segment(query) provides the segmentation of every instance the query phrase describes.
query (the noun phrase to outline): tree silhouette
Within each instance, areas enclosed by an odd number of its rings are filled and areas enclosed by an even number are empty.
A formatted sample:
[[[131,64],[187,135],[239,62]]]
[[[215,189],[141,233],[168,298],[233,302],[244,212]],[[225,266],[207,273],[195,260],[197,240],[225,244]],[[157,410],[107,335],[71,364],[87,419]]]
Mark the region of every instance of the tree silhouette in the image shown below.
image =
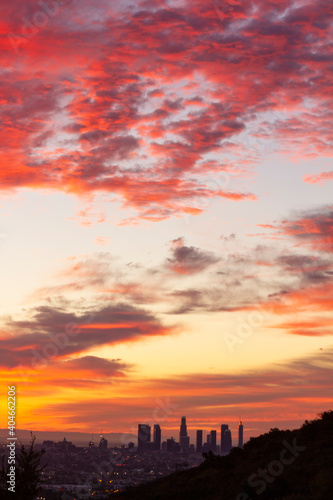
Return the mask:
[[[27,447],[21,443],[21,446],[16,455],[15,478],[15,493],[8,491],[8,479],[9,467],[5,460],[5,456],[2,457],[2,465],[0,473],[0,485],[1,499],[5,500],[15,498],[15,500],[34,500],[39,490],[39,485],[41,482],[41,474],[45,466],[41,467],[40,462],[42,456],[45,452],[45,450],[35,451],[34,446],[36,437],[31,434],[31,442]]]

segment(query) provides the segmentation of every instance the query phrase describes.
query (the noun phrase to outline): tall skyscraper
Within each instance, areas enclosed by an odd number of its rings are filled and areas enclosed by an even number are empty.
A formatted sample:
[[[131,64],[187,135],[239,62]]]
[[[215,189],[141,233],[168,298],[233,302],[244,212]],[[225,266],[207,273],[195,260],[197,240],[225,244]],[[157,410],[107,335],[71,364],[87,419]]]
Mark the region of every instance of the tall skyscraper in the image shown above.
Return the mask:
[[[239,448],[243,448],[243,426],[242,421],[239,422],[238,433],[238,446]]]
[[[184,415],[181,419],[180,433],[180,437],[185,436],[183,437],[187,437],[187,431],[186,418]]]
[[[230,429],[229,428],[225,430],[224,439],[225,437],[225,451],[229,453],[232,448],[232,438]]]
[[[221,427],[221,451],[222,453],[226,451],[225,438],[225,432],[228,428],[228,425],[226,424],[222,424]]]
[[[108,442],[101,434],[101,439],[99,444],[98,447],[101,450],[106,450],[108,446]]]
[[[156,451],[161,449],[161,430],[159,425],[157,424],[155,424],[154,427],[154,441]]]
[[[197,430],[196,435],[196,452],[201,453],[202,451],[203,435],[203,431],[201,430]]]
[[[151,439],[151,428],[149,425],[145,424],[138,424],[138,452],[142,452],[145,448],[145,443],[149,443]]]
[[[187,431],[186,418],[184,415],[181,419],[180,432],[179,437],[179,441],[180,447],[182,451],[188,451],[189,449],[189,438],[187,434]]]
[[[212,452],[216,452],[216,446],[217,434],[216,430],[212,430],[210,433],[210,449]]]

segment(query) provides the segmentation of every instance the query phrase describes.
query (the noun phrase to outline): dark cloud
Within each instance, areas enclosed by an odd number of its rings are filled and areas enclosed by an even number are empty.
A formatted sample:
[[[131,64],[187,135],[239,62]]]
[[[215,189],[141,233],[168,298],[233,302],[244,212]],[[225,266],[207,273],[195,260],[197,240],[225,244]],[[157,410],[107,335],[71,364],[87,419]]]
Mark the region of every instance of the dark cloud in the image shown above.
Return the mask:
[[[12,367],[20,365],[32,365],[34,361],[44,362],[50,358],[63,358],[75,354],[87,352],[91,349],[101,346],[109,345],[138,340],[155,335],[166,335],[171,333],[173,328],[164,326],[154,315],[146,311],[127,304],[117,304],[108,306],[89,312],[73,313],[61,308],[46,306],[41,306],[26,312],[27,320],[6,319],[6,330],[12,337],[3,337],[0,341],[2,365]]]
[[[220,238],[222,240],[226,242],[228,241],[232,241],[232,240],[236,239],[236,235],[233,233],[228,236],[221,235]]]
[[[308,254],[288,254],[277,257],[277,266],[281,266],[281,271],[287,274],[297,275],[308,284],[323,283],[332,279],[331,272],[333,269],[331,260]]]
[[[62,363],[62,369],[67,370],[80,372],[85,371],[90,372],[94,378],[103,376],[108,377],[113,376],[111,377],[124,376],[125,372],[129,369],[130,365],[123,363],[118,359],[108,359],[102,358],[95,356],[84,356],[84,357],[73,359]]]
[[[173,270],[176,273],[189,275],[201,272],[213,264],[215,264],[221,259],[210,252],[203,251],[198,248],[185,246],[181,237],[172,242],[172,257],[167,259],[166,266]]]

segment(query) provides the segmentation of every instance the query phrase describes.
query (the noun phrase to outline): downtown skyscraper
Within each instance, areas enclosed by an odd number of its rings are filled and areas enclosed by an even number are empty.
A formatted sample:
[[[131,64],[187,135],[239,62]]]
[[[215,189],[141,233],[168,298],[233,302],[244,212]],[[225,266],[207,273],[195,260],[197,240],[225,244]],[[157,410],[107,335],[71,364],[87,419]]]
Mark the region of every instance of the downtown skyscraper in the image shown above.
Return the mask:
[[[216,452],[217,440],[217,434],[216,430],[211,430],[210,435],[210,449],[212,452]]]
[[[222,453],[227,451],[226,446],[226,438],[225,434],[229,427],[227,424],[222,424],[221,427],[221,451]]]
[[[161,429],[159,425],[157,424],[155,424],[154,427],[154,438],[155,450],[158,450],[158,452],[161,448]]]
[[[149,425],[145,424],[138,424],[138,452],[140,452],[147,448],[147,443],[149,443],[151,438],[151,428]]]
[[[190,438],[189,437],[187,434],[187,431],[186,418],[184,415],[181,419],[181,423],[179,437],[179,441],[180,447],[182,451],[188,451],[189,449]]]
[[[201,430],[197,430],[196,435],[196,452],[200,453],[202,452],[203,442],[203,431]]]
[[[242,421],[239,422],[238,433],[238,446],[239,448],[243,448],[243,426]]]

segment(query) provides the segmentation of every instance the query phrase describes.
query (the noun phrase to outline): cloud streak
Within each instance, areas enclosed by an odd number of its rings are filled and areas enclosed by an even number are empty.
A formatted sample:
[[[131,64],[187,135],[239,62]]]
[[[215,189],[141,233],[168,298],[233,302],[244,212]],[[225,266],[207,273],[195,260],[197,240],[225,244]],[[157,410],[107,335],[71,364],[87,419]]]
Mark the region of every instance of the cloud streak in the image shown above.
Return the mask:
[[[4,335],[0,340],[1,354],[0,362],[3,367],[30,366],[37,360],[44,358],[44,362],[51,358],[63,358],[87,352],[93,348],[127,342],[131,342],[157,335],[162,336],[177,332],[176,328],[164,326],[154,315],[146,311],[127,304],[118,304],[104,307],[94,311],[77,313],[69,312],[63,308],[47,306],[41,306],[29,311],[28,320],[7,320],[6,331],[13,336]]]

